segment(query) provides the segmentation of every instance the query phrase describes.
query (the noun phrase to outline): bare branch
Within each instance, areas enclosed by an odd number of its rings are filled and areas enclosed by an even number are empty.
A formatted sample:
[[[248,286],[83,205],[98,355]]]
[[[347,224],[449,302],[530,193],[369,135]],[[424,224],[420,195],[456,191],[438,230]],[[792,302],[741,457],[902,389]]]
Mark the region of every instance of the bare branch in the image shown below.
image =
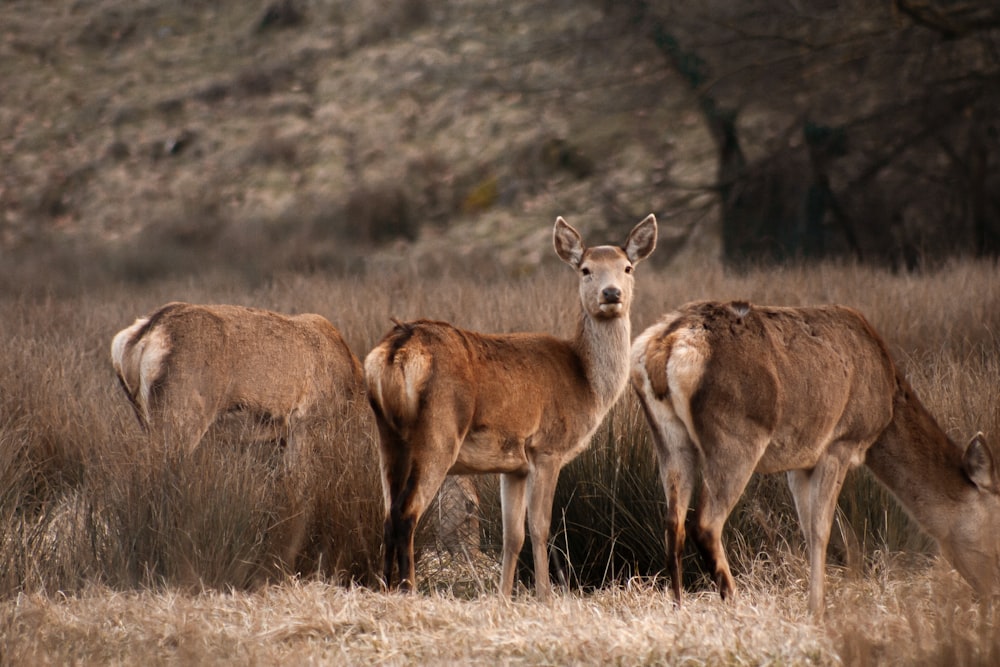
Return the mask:
[[[972,33],[990,30],[1000,27],[1000,10],[994,2],[986,3],[971,2],[961,3],[950,3],[946,6],[937,4],[932,0],[894,0],[894,5],[897,10],[909,17],[917,24],[939,33],[944,39],[954,39],[967,36]]]

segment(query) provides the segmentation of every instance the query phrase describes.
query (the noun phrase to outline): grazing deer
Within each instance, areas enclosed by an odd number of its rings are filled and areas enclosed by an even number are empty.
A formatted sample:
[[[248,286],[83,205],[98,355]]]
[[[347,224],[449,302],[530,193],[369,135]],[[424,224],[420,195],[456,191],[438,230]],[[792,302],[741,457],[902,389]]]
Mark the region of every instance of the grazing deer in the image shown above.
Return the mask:
[[[115,335],[111,344],[111,356],[116,373],[144,431],[166,451],[179,450],[190,454],[197,448],[211,425],[228,412],[242,412],[253,418],[269,440],[285,443],[286,466],[296,473],[309,472],[299,457],[306,439],[314,439],[353,411],[365,392],[360,363],[331,322],[316,314],[287,316],[265,310],[228,305],[195,305],[176,302],[167,304]],[[304,554],[307,532],[314,518],[313,499],[300,487],[293,515],[278,525],[276,543],[281,544],[280,560],[285,566],[295,568],[297,558]]]
[[[516,561],[524,540],[526,511],[533,552],[537,593],[541,598],[550,594],[547,549],[553,499],[559,470],[587,446],[590,438],[628,383],[628,359],[634,266],[654,250],[657,231],[655,218],[652,214],[633,228],[623,247],[603,245],[587,249],[577,231],[559,217],[552,232],[556,254],[577,271],[582,314],[575,338],[566,341],[541,333],[490,335],[459,329],[447,323],[424,320],[397,324],[365,358],[365,374],[380,436],[380,449],[385,508],[385,586],[392,586],[393,565],[398,565],[401,589],[411,589],[415,582],[413,543],[414,528],[447,474],[500,473],[503,522],[502,594],[512,595]]]
[[[161,443],[190,452],[196,448],[211,425],[227,412],[244,411],[271,429],[274,439],[287,442],[291,452],[297,425],[305,420],[346,413],[349,401],[363,395],[363,379],[360,364],[335,327],[327,319],[315,314],[287,316],[265,310],[229,305],[197,305],[175,302],[165,305],[115,335],[110,346],[114,368],[144,430]]]
[[[690,528],[724,599],[734,594],[734,584],[721,541],[723,525],[753,472],[786,472],[808,549],[810,564],[809,609],[817,619],[823,614],[825,556],[837,499],[847,471],[864,462],[938,544],[959,572],[984,596],[1000,593],[1000,488],[992,454],[980,433],[964,449],[954,444],[932,418],[893,362],[885,344],[861,314],[847,307],[784,308],[760,307],[743,302],[724,303],[698,302],[682,306],[643,332],[633,344],[631,382],[641,402],[652,433],[667,504],[665,542],[674,598],[681,603],[681,558],[685,537],[685,519],[695,483],[701,476],[700,493]]]

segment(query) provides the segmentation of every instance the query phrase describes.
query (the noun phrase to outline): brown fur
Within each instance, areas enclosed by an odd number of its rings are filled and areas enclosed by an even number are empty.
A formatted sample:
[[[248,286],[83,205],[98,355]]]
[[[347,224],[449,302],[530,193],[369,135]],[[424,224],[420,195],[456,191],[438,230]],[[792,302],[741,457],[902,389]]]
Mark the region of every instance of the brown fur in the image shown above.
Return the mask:
[[[291,317],[259,309],[225,305],[203,306],[175,302],[164,306],[115,335],[112,344],[112,360],[118,376],[143,425],[150,433],[170,446],[193,451],[215,419],[228,412],[244,411],[275,427],[277,438],[287,435],[298,419],[342,412],[345,400],[358,395],[364,385],[360,364],[337,331],[325,318],[310,313]]]
[[[577,337],[568,341],[537,333],[494,335],[461,330],[447,323],[424,320],[397,324],[366,357],[365,373],[378,426],[386,510],[385,531],[385,584],[391,587],[394,566],[398,565],[402,588],[414,584],[413,530],[447,474],[500,473],[504,540],[501,590],[506,596],[512,593],[516,559],[523,543],[526,513],[533,548],[538,595],[549,594],[547,547],[552,501],[559,470],[588,444],[590,437],[627,384],[633,266],[654,250],[656,234],[655,218],[650,216],[634,228],[623,248],[608,246],[586,248],[576,231],[559,217],[554,230],[555,251],[578,272],[583,313]]]
[[[671,312],[637,338],[632,349],[632,384],[644,409],[654,439],[667,501],[667,557],[676,601],[681,602],[680,560],[685,538],[685,517],[699,471],[702,479],[693,525],[694,536],[725,599],[735,588],[721,542],[722,526],[753,472],[786,472],[809,549],[811,570],[809,608],[817,616],[823,615],[824,561],[837,497],[849,469],[865,462],[917,520],[941,544],[943,552],[979,591],[990,596],[1000,592],[1000,504],[992,455],[980,435],[964,450],[951,442],[922,405],[895,366],[882,339],[858,312],[843,306],[807,308],[769,308],[740,303],[695,302]]]

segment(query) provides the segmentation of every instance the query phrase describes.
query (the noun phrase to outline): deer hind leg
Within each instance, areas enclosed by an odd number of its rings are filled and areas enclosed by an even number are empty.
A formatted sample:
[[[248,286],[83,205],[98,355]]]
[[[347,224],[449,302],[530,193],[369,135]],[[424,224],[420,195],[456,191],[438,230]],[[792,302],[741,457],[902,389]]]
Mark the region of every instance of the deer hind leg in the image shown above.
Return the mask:
[[[768,441],[764,438],[750,439],[750,446],[734,444],[738,441],[730,437],[702,437],[702,444],[704,455],[702,481],[698,502],[694,518],[694,538],[723,600],[731,598],[735,591],[735,585],[722,542],[722,531],[730,513],[743,492]]]
[[[179,452],[189,456],[195,451],[218,415],[218,407],[200,392],[184,383],[172,383],[168,382],[150,402],[151,421],[150,432],[157,446],[163,446],[167,452]]]
[[[435,434],[431,428],[414,435],[409,442],[405,442],[398,436],[392,435],[388,441],[382,436],[382,455],[383,486],[386,493],[387,515],[385,526],[385,540],[386,550],[385,565],[387,586],[391,583],[393,556],[400,575],[400,590],[411,590],[416,584],[414,546],[416,527],[425,510],[429,507],[455,459],[459,445],[458,437]]]
[[[383,529],[384,561],[383,566],[383,585],[387,588],[393,588],[393,573],[397,560],[405,558],[403,549],[406,538],[406,532],[400,524],[400,503],[410,475],[411,459],[409,448],[403,440],[381,418],[377,420],[380,437],[380,466],[385,514]],[[400,564],[400,579],[405,579],[407,572],[405,559]]]
[[[274,440],[285,440],[285,446],[282,458],[283,470],[289,507],[282,537],[281,559],[286,571],[297,572],[303,563],[310,531],[314,526],[316,494],[317,490],[310,463],[312,452],[312,439],[307,435],[303,424],[280,420],[274,426]]]
[[[824,456],[812,470],[792,470],[787,473],[787,480],[792,493],[809,554],[810,570],[810,582],[808,604],[809,611],[817,619],[822,617],[824,609],[825,586],[824,582],[826,554],[838,497],[851,463],[843,457],[832,455]]]
[[[501,582],[501,594],[509,598],[512,594],[517,560],[525,539],[525,522],[527,479],[526,475],[513,473],[500,474],[500,489],[501,495],[503,546]]]
[[[697,470],[697,454],[684,424],[674,415],[652,415],[645,400],[640,401],[646,413],[656,451],[659,472],[666,501],[666,522],[664,539],[665,543],[668,573],[670,577],[675,602],[679,607],[682,597],[682,558],[686,537],[685,520],[689,507]]]

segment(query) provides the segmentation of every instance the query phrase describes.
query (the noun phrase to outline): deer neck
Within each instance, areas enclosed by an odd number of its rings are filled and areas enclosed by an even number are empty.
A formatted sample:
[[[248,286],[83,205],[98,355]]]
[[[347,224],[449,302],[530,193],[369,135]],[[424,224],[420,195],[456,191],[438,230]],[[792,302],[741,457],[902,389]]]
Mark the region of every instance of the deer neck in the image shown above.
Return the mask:
[[[573,344],[580,358],[589,383],[593,390],[603,414],[617,400],[627,383],[631,332],[629,315],[607,319],[596,319],[583,312]]]
[[[894,404],[893,419],[866,455],[866,464],[930,535],[940,540],[951,531],[954,505],[960,503],[969,483],[962,473],[962,451],[945,433],[907,385],[899,386]]]

